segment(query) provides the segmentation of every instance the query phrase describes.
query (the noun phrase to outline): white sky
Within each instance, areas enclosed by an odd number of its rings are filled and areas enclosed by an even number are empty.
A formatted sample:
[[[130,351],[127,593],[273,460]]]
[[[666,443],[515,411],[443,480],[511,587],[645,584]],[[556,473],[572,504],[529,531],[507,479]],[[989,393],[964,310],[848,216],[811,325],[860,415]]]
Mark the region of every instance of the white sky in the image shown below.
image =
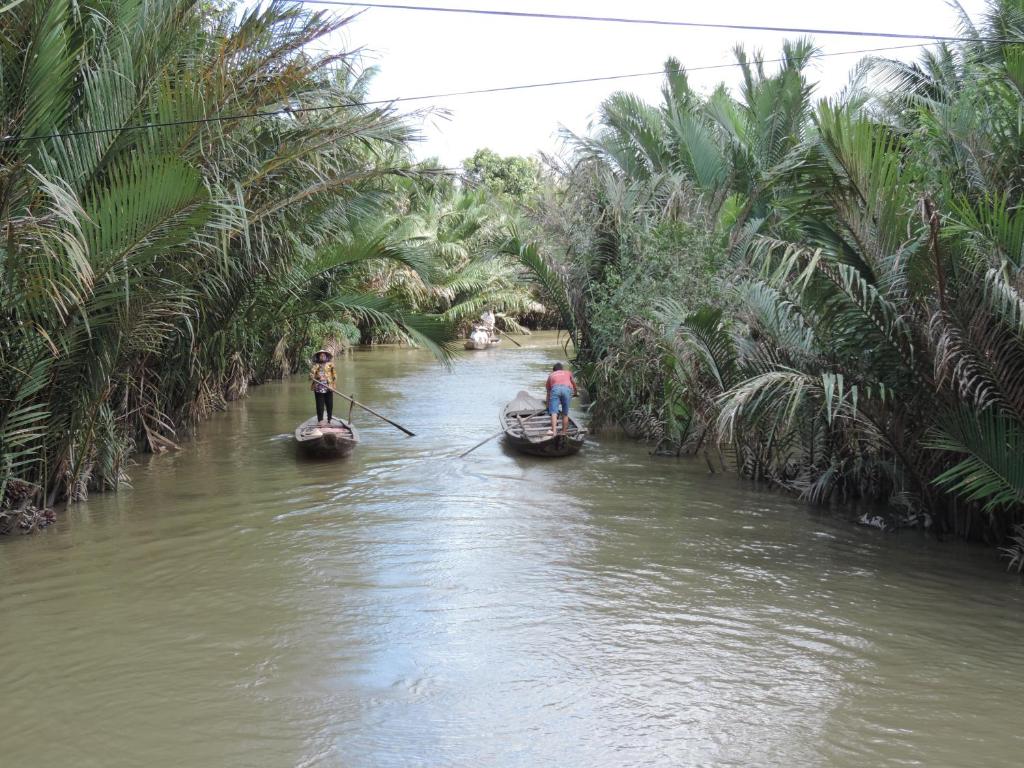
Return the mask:
[[[371,89],[371,99],[382,99],[528,83],[659,70],[669,55],[675,55],[685,68],[733,62],[732,47],[738,42],[763,50],[767,58],[778,57],[785,34],[676,28],[590,22],[523,19],[377,9],[368,9],[349,26],[342,44],[367,48],[367,60],[382,69]],[[719,0],[715,2],[652,0],[436,0],[430,5],[795,27],[882,31],[946,35],[957,34],[957,14],[945,0],[773,0]],[[484,145],[502,154],[532,155],[539,150],[551,152],[558,148],[557,132],[560,126],[584,133],[602,99],[617,90],[629,90],[652,102],[659,99],[662,77],[650,76],[604,83],[568,85],[519,92],[466,96],[428,102],[451,112],[448,119],[433,117],[423,124],[424,141],[415,148],[419,159],[437,155],[446,165],[455,165]],[[851,69],[861,54],[829,57],[816,61],[811,78],[819,80],[819,97],[836,92],[846,84]],[[815,41],[825,53],[909,44],[915,41],[845,36],[818,36]],[[692,73],[690,82],[705,91],[722,81],[736,85],[737,68]],[[986,0],[961,0],[966,11],[977,23],[986,6]],[[916,58],[918,48],[881,53],[909,60]],[[406,110],[422,107],[426,102],[401,105]],[[342,14],[348,9],[324,7]]]

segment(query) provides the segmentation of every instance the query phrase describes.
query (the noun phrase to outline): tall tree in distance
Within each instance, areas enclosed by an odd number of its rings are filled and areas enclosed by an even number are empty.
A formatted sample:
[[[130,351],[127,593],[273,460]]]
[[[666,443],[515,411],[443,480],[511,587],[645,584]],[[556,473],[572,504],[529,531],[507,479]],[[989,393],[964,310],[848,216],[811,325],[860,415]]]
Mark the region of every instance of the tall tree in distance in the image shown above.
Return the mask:
[[[537,162],[529,158],[514,156],[503,157],[487,147],[478,150],[469,158],[463,161],[463,183],[470,188],[482,187],[497,195],[506,195],[521,202],[539,190],[540,186],[540,168]]]

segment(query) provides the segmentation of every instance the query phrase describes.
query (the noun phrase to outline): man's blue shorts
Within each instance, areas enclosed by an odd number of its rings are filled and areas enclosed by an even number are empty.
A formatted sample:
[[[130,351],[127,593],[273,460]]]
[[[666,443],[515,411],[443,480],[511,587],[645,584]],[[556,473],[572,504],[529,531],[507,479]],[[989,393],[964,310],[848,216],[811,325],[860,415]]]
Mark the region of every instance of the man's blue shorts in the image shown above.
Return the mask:
[[[548,414],[558,414],[560,405],[562,416],[568,415],[572,393],[571,387],[564,385],[555,385],[550,392],[548,402]]]

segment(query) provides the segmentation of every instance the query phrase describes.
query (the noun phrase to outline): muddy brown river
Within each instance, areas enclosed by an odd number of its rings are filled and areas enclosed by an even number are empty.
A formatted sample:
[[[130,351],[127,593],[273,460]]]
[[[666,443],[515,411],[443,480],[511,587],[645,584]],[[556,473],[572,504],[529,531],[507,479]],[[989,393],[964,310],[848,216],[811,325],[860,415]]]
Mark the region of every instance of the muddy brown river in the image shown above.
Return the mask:
[[[862,528],[722,475],[708,476],[704,462],[650,458],[644,446],[605,438],[593,439],[578,457],[548,461],[513,455],[495,440],[462,461],[454,456],[497,429],[497,411],[524,384],[537,390],[559,350],[552,335],[537,335],[526,346],[466,354],[448,373],[420,352],[395,347],[356,352],[339,363],[340,387],[419,433],[412,439],[367,415],[355,416],[364,441],[352,458],[334,462],[300,460],[290,430],[311,414],[312,396],[301,381],[264,386],[210,421],[182,451],[139,461],[129,491],[90,498],[42,534],[0,540],[0,763],[4,768],[505,766],[583,768],[641,766],[1020,766],[1024,757],[1024,588],[992,551]]]

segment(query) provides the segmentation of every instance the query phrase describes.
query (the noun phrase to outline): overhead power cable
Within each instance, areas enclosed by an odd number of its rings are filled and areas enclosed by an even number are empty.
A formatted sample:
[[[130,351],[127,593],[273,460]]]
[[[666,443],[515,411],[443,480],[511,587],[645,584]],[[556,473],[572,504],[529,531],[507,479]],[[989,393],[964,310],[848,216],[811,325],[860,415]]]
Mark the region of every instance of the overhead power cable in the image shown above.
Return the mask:
[[[0,136],[0,145],[48,139],[67,138],[90,135],[224,122],[251,118],[268,117],[339,109],[390,105],[398,103],[518,91],[551,87],[612,81],[651,76],[661,76],[672,73],[687,73],[722,69],[740,66],[738,62],[716,64],[681,68],[670,73],[664,69],[642,72],[511,85],[409,96],[400,96],[389,99],[359,101],[304,107],[284,107],[280,109],[239,113],[209,117],[160,122],[154,122],[116,127],[104,127],[26,136]],[[922,47],[924,43],[911,44],[817,54],[816,58],[863,54]],[[763,59],[764,64],[787,62],[785,58]]]
[[[883,31],[771,26],[747,24],[704,22],[661,19],[565,14],[489,9],[368,2],[344,2],[340,0],[292,0],[300,4],[322,5],[393,10],[537,19],[561,21],[574,21],[707,29],[772,32],[829,36],[848,36],[899,39],[924,39],[940,42],[977,42],[1014,44],[1022,41],[994,38],[919,34]]]

